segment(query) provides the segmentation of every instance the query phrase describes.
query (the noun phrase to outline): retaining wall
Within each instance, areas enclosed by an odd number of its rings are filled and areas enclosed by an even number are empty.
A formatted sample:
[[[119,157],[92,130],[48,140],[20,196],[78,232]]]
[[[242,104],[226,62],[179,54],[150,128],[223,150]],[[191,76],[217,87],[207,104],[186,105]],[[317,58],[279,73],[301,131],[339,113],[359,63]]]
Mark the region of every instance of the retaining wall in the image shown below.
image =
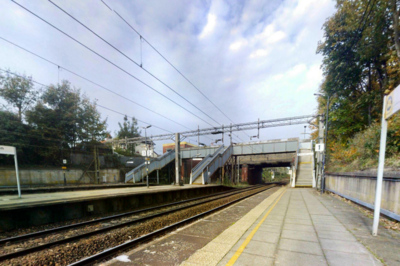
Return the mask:
[[[21,186],[44,185],[53,185],[64,184],[64,177],[63,170],[19,170],[20,182]],[[100,169],[100,182],[109,183],[115,183],[119,181],[120,171],[119,169]],[[3,169],[0,172],[0,186],[17,186],[16,177],[16,171],[11,169],[7,170]],[[75,169],[65,170],[66,179],[68,184],[73,184],[78,183],[78,181],[83,174],[83,170]],[[83,184],[94,183],[86,174],[79,183]]]
[[[327,173],[326,176],[325,185],[326,189],[339,195],[343,196],[370,208],[374,206],[376,187],[376,175],[361,174],[353,173]],[[392,175],[385,175],[383,184],[381,209],[383,214],[392,218],[400,221],[400,178]]]

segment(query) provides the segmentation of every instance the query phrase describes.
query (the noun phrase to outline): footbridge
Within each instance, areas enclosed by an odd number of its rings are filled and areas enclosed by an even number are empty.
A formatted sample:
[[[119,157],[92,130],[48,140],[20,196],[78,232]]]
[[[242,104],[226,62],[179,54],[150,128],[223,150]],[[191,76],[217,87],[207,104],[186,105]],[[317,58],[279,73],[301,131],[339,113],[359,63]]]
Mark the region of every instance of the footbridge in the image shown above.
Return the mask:
[[[252,142],[233,144],[232,139],[233,132],[255,129],[259,130],[265,128],[295,125],[300,124],[309,124],[315,117],[315,115],[300,116],[267,120],[260,120],[252,122],[236,124],[224,125],[196,130],[192,130],[174,134],[172,133],[157,135],[151,135],[147,137],[139,137],[117,140],[108,140],[114,144],[124,143],[126,145],[145,141],[174,140],[176,152],[173,150],[158,158],[151,159],[127,173],[125,178],[125,182],[139,182],[148,173],[157,172],[162,169],[173,161],[175,161],[175,184],[181,183],[182,179],[181,171],[182,165],[182,160],[189,159],[193,160],[194,155],[198,159],[202,159],[200,163],[196,162],[194,168],[190,166],[190,176],[187,183],[194,184],[204,184],[209,183],[213,175],[222,168],[221,177],[224,173],[224,165],[228,163],[232,165],[236,163],[236,159],[242,156],[263,155],[267,155],[283,153],[296,153],[295,159],[290,162],[288,166],[295,167],[292,172],[294,177],[293,186],[297,185],[295,177],[298,163],[306,164],[312,161],[307,157],[298,160],[299,149],[301,141],[298,139],[291,139],[267,141]],[[187,149],[180,149],[180,141],[186,138],[195,136],[222,134],[222,140],[225,133],[231,135],[231,145],[227,147],[221,146],[202,147]],[[309,181],[307,175],[307,182],[304,182],[304,186],[309,186]],[[232,179],[233,172],[233,165],[230,173]],[[311,179],[311,184],[314,184]],[[302,159],[308,160],[307,162]]]
[[[238,169],[244,165],[252,165],[261,170],[249,176],[253,179],[246,180],[252,183],[257,183],[261,182],[261,175],[262,167],[269,166],[290,167],[292,172],[291,179],[292,186],[313,186],[313,173],[311,169],[312,164],[308,165],[303,159],[309,160],[309,157],[303,157],[306,152],[305,147],[311,147],[311,141],[302,141],[297,138],[251,142],[234,144],[227,146],[223,145],[219,146],[188,148],[179,150],[179,167],[182,168],[182,161],[190,161],[190,175],[187,183],[203,185],[210,183],[219,179],[227,172],[233,181],[239,181]],[[138,182],[143,181],[147,174],[160,170],[176,159],[175,150],[171,150],[160,157],[151,159],[148,163],[144,163],[127,173],[125,178],[125,182]],[[185,169],[182,170],[181,180],[185,177]],[[193,164],[194,157],[197,161]],[[309,171],[307,171],[306,167],[310,167]],[[297,175],[301,179],[295,179]]]

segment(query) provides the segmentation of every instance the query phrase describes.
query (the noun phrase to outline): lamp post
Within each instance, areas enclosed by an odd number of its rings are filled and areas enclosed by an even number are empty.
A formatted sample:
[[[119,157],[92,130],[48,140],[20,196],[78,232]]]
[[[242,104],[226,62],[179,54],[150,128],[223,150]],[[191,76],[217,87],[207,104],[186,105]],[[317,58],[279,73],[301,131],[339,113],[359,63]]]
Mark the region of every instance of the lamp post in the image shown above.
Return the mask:
[[[151,127],[151,125],[150,125],[146,127],[143,127],[141,128],[145,130],[145,150],[146,154],[145,158],[146,164],[146,180],[147,188],[149,188],[148,170],[148,166],[149,162],[147,157],[148,156],[147,147],[147,129]]]
[[[322,170],[321,189],[321,194],[325,193],[324,192],[325,173],[326,154],[327,152],[327,143],[328,127],[329,109],[330,98],[333,96],[321,94],[322,93],[315,93],[314,96],[328,97],[327,98],[326,114],[325,121],[325,130],[324,149],[324,153],[322,165]]]

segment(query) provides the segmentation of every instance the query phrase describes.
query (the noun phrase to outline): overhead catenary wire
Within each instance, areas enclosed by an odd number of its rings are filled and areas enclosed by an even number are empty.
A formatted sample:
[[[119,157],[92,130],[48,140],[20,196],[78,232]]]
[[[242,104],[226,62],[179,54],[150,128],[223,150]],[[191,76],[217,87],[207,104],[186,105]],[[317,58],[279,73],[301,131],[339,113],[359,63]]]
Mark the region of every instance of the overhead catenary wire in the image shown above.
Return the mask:
[[[136,80],[147,87],[170,101],[183,109],[204,122],[212,127],[213,125],[184,107],[165,95],[152,87],[129,72],[111,61],[105,57],[84,44],[65,32],[55,26],[49,22],[33,12],[26,8],[20,4],[13,0],[11,0],[11,1],[25,10],[31,14],[44,22],[55,29],[71,39],[96,55],[123,72]]]
[[[0,71],[2,71],[9,74],[17,76],[21,78],[29,80],[32,82],[42,86],[45,87],[49,88],[51,86],[46,85],[31,78],[28,78],[13,72],[0,68]],[[96,106],[98,106],[104,109],[106,109],[115,113],[121,114],[121,115],[129,117],[134,119],[145,124],[150,125],[150,124],[150,123],[144,121],[128,115],[122,113],[96,103]],[[170,131],[162,128],[153,124],[151,124],[153,127],[154,127],[167,132],[170,133],[174,133]],[[48,129],[57,131],[61,132],[63,131],[55,129],[49,128]],[[47,60],[43,58],[45,60],[52,63],[52,62]],[[190,128],[184,127],[186,128],[190,130]],[[206,136],[207,138],[212,139],[210,138]],[[2,39],[1,36],[0,39]],[[102,85],[97,85],[100,86]],[[42,127],[44,126],[39,126]]]
[[[190,130],[191,129],[157,112],[138,103],[124,96],[93,81],[81,75],[54,62],[50,60],[19,45],[4,38],[0,36],[0,39],[22,50],[43,60],[53,65],[70,73],[95,85],[116,95],[141,107],[166,119],[185,128]],[[1,70],[5,71],[17,76],[24,77],[6,70],[0,69]],[[37,83],[44,86],[48,86],[43,84],[36,82]],[[204,136],[207,138],[211,140],[213,140],[207,136]]]
[[[71,18],[89,31],[104,42],[111,47],[130,61],[137,65],[138,66],[144,71],[168,88],[176,94],[181,98],[197,109],[212,120],[218,124],[221,124],[191,102],[185,97],[183,96],[164,82],[149,71],[143,67],[142,60],[142,50],[141,53],[141,62],[140,64],[138,63],[119,49],[117,48],[98,34],[91,29],[76,18],[70,14],[62,8],[50,0],[47,0]],[[142,39],[141,37],[140,44],[141,46]]]
[[[233,123],[235,123],[232,119],[225,114],[217,105],[213,102],[196,86],[179,70],[160,52],[140,33],[125,19],[115,10],[111,8],[102,0],[101,1],[123,21],[137,34],[140,36],[140,40],[144,41],[158,54],[174,69],[187,81],[200,93],[218,110],[227,118]],[[236,137],[242,141],[243,141],[239,136],[235,135]],[[243,133],[250,137],[244,130]]]
[[[66,71],[95,85],[116,95],[143,108],[168,120],[185,128],[190,130],[191,129],[155,111],[136,102],[124,96],[93,81],[77,73],[66,68],[39,55],[8,40],[0,36],[0,39],[4,41],[37,57]],[[23,77],[15,73],[13,73],[3,69],[0,69],[1,70],[21,77]],[[38,83],[39,84],[45,86],[44,84]]]
[[[96,105],[97,106],[122,115],[127,116],[127,117],[136,119],[138,121],[148,125],[153,125],[151,126],[167,132],[169,133],[173,133],[173,132],[160,127],[153,124],[136,118],[111,109],[107,107],[100,105],[97,102]],[[1,71],[17,76],[22,78],[27,79],[26,77],[20,75],[10,71],[6,70],[0,68],[0,72]],[[28,79],[36,84],[49,88],[51,87],[35,80],[31,79]]]
[[[88,47],[81,43],[77,40],[73,38],[64,32],[57,28],[53,25],[46,21],[42,18],[32,12],[19,4],[12,0],[12,2],[13,2],[33,15],[37,17],[49,25],[58,30],[64,34],[80,44],[86,48],[108,62],[134,78],[137,79],[137,78],[133,76],[125,70],[116,65],[104,57],[94,51]],[[188,110],[181,106],[181,107],[187,111],[200,119],[205,122],[212,126],[212,125],[199,117]],[[139,80],[141,82],[145,85],[154,90],[153,88],[143,82]],[[172,99],[169,99],[173,102],[175,102],[171,100]],[[48,61],[50,60],[46,60],[46,59],[44,60]],[[41,58],[44,59],[42,56]],[[160,92],[155,91],[158,93]]]

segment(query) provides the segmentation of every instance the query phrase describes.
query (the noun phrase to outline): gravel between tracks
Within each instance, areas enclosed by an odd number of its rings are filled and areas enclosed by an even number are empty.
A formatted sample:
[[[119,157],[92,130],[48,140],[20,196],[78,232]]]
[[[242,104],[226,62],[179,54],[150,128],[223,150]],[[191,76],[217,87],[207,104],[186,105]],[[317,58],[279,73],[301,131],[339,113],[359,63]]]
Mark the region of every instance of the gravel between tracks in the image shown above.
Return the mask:
[[[222,199],[218,199],[213,202],[207,203],[160,217],[154,218],[145,222],[122,228],[111,230],[111,231],[62,245],[53,247],[53,248],[41,251],[22,257],[2,262],[3,265],[61,265],[66,265],[97,253],[104,250],[149,233],[195,215],[217,207],[242,197],[249,195],[265,188],[255,190],[241,193]],[[38,244],[40,244],[40,239],[37,238]],[[64,233],[63,237],[67,236]]]
[[[210,196],[204,199],[183,203],[175,202],[178,204],[168,207],[161,207],[155,210],[142,212],[140,213],[130,215],[123,217],[101,222],[96,223],[62,231],[55,233],[48,234],[43,237],[38,237],[25,240],[19,243],[12,243],[8,242],[5,246],[0,246],[0,255],[3,255],[29,248],[60,240],[88,232],[99,230],[99,229],[127,222],[158,213],[179,208],[197,203],[203,202],[212,199],[223,196],[224,195],[216,195],[214,196]]]

